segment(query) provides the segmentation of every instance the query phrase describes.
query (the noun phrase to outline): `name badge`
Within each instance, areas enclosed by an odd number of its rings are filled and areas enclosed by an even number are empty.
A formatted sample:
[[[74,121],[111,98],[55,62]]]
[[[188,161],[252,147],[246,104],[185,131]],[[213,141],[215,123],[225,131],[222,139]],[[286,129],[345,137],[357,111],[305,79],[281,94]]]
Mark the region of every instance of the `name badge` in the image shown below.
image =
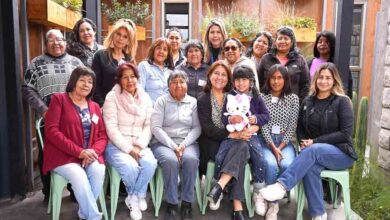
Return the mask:
[[[93,123],[97,124],[99,120],[99,117],[95,114],[93,114],[92,119],[91,119]]]
[[[274,134],[280,134],[281,132],[281,130],[280,126],[273,125],[272,128],[272,129],[271,133]]]
[[[202,86],[202,87],[206,85],[206,81],[205,80],[201,80],[201,78],[198,82],[198,86]]]

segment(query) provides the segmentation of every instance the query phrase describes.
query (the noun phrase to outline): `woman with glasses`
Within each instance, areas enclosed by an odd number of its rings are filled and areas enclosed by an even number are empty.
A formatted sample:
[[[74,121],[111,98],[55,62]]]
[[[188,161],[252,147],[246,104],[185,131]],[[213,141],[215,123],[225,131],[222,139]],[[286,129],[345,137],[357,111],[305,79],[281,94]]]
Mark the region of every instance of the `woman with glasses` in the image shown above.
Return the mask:
[[[243,45],[238,39],[234,38],[229,38],[224,41],[222,46],[223,50],[223,56],[229,67],[230,67],[232,72],[234,72],[234,69],[239,66],[246,66],[250,68],[255,75],[255,85],[258,89],[258,82],[259,82],[257,74],[256,69],[255,63],[251,60],[243,55]]]
[[[266,53],[268,53],[272,45],[272,36],[269,32],[265,31],[261,31],[263,32],[259,32],[251,42],[251,43],[246,52],[246,56],[252,60],[256,65],[257,69],[259,67],[261,59]]]
[[[115,84],[115,78],[117,71],[119,65],[124,62],[135,62],[134,58],[135,58],[137,47],[137,43],[135,31],[135,25],[131,20],[127,19],[128,20],[121,19],[114,24],[113,29],[109,33],[103,44],[106,49],[101,50],[97,52],[94,56],[92,63],[92,68],[96,74],[97,83],[96,88],[96,92],[94,99],[101,107],[103,104],[106,96],[108,92],[112,89]]]
[[[296,41],[295,36],[293,30],[289,27],[284,26],[278,29],[276,34],[276,38],[273,46],[268,54],[264,55],[261,61],[260,65],[258,69],[258,76],[260,84],[261,91],[263,92],[263,88],[270,68],[275,64],[281,64],[287,68],[289,75],[291,85],[291,89],[293,93],[298,95],[301,102],[305,96],[308,95],[310,79],[309,76],[309,70],[306,62],[304,57],[300,54],[298,49],[296,45]]]
[[[213,64],[216,61],[222,59],[222,44],[227,37],[227,32],[225,28],[225,26],[222,20],[218,19],[212,19],[209,24],[208,24],[206,29],[206,33],[204,37],[204,45],[205,51],[204,62],[209,65]]]

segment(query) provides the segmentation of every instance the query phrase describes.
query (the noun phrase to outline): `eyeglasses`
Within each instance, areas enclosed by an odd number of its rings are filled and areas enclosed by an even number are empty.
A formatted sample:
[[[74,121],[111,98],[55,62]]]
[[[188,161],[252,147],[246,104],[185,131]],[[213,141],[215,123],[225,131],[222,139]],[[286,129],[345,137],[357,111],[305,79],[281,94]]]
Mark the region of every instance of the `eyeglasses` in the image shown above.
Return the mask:
[[[65,41],[64,38],[55,38],[53,39],[49,39],[48,38],[47,43],[56,43],[54,42],[63,43]]]
[[[233,52],[237,50],[239,48],[235,46],[226,46],[225,48],[224,46],[224,51],[227,52],[230,50],[234,51]]]

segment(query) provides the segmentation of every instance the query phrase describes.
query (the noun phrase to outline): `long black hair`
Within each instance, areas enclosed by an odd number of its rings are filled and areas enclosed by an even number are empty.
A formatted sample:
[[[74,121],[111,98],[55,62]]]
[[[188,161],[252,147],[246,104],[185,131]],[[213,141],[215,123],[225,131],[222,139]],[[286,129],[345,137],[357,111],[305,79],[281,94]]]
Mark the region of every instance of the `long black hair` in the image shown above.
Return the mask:
[[[274,64],[274,65],[270,67],[269,72],[268,70],[266,81],[263,87],[263,92],[266,94],[270,94],[272,90],[270,83],[270,80],[273,75],[278,71],[280,72],[284,80],[284,85],[280,98],[283,98],[288,95],[292,93],[290,85],[290,78],[288,72],[287,67],[281,64]]]
[[[330,48],[330,54],[328,62],[330,62],[334,63],[335,47],[335,41],[336,43],[335,35],[333,32],[327,31],[322,31],[317,35],[315,43],[313,49],[313,53],[314,57],[319,58],[320,56],[320,54],[317,48],[317,45],[321,37],[325,37],[327,39],[329,48]]]
[[[236,79],[249,79],[250,81],[250,86],[249,90],[252,92],[253,98],[257,98],[259,95],[260,94],[259,91],[256,86],[255,76],[253,70],[249,67],[244,65],[240,65],[236,67],[235,67],[233,71],[233,84]]]

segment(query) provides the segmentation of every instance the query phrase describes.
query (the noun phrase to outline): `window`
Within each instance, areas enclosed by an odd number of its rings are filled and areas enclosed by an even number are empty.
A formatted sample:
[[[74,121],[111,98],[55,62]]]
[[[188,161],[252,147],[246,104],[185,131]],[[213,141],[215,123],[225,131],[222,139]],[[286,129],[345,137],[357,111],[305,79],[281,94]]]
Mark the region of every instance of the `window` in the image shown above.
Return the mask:
[[[173,3],[168,2],[164,3],[164,13],[163,18],[165,22],[164,21],[163,28],[163,33],[165,37],[167,33],[170,28],[175,27],[179,28],[181,31],[183,35],[183,41],[187,41],[189,38],[191,33],[189,7],[190,9],[190,3]]]

